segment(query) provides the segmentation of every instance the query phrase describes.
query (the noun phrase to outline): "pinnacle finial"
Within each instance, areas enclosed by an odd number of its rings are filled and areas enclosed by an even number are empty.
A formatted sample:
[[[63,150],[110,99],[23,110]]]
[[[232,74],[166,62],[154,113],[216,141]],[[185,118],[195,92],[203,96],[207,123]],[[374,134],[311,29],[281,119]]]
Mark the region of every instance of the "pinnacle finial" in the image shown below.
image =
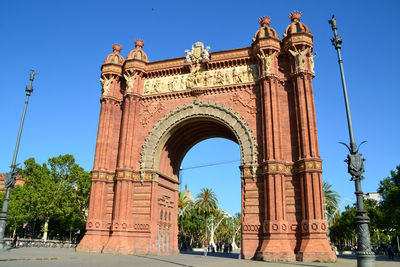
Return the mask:
[[[119,44],[114,44],[112,45],[113,51],[114,52],[118,53],[122,50],[122,46]]]
[[[303,14],[299,11],[292,11],[289,15],[289,17],[293,23],[294,22],[300,21],[300,19],[302,15]]]
[[[264,17],[260,17],[259,22],[261,26],[269,26],[271,19],[271,18],[267,16],[262,16]]]
[[[139,47],[142,48],[143,47],[145,43],[144,40],[138,39],[134,41],[135,45],[135,47]]]

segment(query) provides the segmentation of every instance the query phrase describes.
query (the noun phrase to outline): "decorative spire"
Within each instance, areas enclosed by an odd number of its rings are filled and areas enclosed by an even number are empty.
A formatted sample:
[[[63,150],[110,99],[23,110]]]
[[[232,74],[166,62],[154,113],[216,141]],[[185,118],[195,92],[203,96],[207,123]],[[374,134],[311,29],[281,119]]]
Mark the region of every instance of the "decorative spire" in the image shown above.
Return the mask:
[[[138,39],[134,41],[135,45],[135,48],[140,47],[138,48],[143,48],[143,47],[145,43],[143,40],[139,39]]]
[[[291,18],[291,24],[287,27],[285,32],[283,36],[285,37],[291,34],[300,33],[304,33],[311,34],[311,32],[308,28],[304,23],[300,22],[300,17],[301,19],[302,13],[299,11],[292,11],[289,15],[290,20]]]
[[[112,45],[113,51],[113,53],[107,56],[106,61],[105,59],[104,63],[109,63],[118,64],[122,65],[125,60],[124,59],[120,54],[121,49],[122,51],[122,46],[119,44],[114,44]]]
[[[270,22],[271,22],[271,18],[267,16],[261,16],[258,21],[261,27],[255,34],[254,38],[252,39],[253,41],[254,42],[259,39],[269,37],[278,38],[279,40],[279,36],[274,29],[269,26]]]
[[[289,14],[289,18],[290,18],[292,22],[296,22],[300,21],[300,19],[302,15],[303,14],[299,11],[293,11]]]
[[[259,22],[262,27],[266,27],[269,26],[271,19],[271,18],[267,16],[262,16],[264,17],[260,17]]]
[[[142,49],[145,43],[145,41],[140,39],[136,39],[134,42],[135,46],[135,49],[130,52],[127,57],[127,59],[134,59],[141,60],[147,62],[148,62],[148,59],[146,54]]]
[[[114,44],[112,45],[113,51],[113,52],[119,54],[122,49],[122,46],[119,44]]]

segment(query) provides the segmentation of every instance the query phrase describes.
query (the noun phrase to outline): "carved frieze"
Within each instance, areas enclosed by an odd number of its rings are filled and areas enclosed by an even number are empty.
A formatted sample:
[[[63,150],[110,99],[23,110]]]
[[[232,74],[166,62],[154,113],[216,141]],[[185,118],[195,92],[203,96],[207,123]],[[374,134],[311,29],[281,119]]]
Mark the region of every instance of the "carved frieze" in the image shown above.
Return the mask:
[[[199,67],[194,69],[191,73],[151,79],[147,79],[144,84],[143,94],[146,95],[182,91],[193,88],[204,87],[222,86],[234,84],[247,83],[256,81],[258,77],[258,65],[249,65],[216,70],[203,70]]]

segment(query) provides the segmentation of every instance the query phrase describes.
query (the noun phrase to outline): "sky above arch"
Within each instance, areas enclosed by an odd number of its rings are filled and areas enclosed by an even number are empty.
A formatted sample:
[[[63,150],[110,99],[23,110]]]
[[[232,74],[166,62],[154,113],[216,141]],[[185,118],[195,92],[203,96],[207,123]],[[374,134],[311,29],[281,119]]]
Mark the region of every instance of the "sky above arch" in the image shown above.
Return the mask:
[[[28,83],[29,69],[33,68],[40,72],[34,83],[34,91],[30,99],[21,141],[18,163],[32,156],[40,163],[51,157],[69,153],[74,155],[78,163],[88,170],[92,170],[100,105],[100,67],[107,55],[112,52],[111,44],[119,43],[123,46],[122,55],[126,56],[134,47],[134,40],[139,38],[145,40],[144,50],[151,61],[184,56],[184,50],[189,49],[198,40],[211,47],[211,52],[250,46],[254,34],[259,28],[258,19],[262,16],[271,16],[271,25],[281,37],[290,21],[287,15],[294,10],[303,11],[301,21],[309,27],[314,36],[315,68],[316,76],[313,80],[320,151],[323,162],[323,179],[331,184],[348,204],[354,201],[354,187],[347,172],[347,165],[343,162],[348,150],[337,142],[348,142],[348,132],[341,84],[336,52],[331,44],[332,32],[328,21],[334,12],[338,20],[339,34],[344,39],[342,52],[357,144],[364,140],[369,141],[361,147],[361,151],[366,159],[363,192],[376,192],[380,180],[390,174],[390,170],[400,163],[399,155],[400,141],[398,137],[400,88],[397,81],[399,56],[397,51],[400,39],[396,20],[400,5],[398,1],[250,1],[117,1],[15,1],[0,2],[0,32],[2,39],[0,46],[2,65],[0,76],[0,122],[2,126],[0,133],[0,172],[7,172],[11,162],[25,97],[25,87]],[[192,162],[188,156],[183,163],[189,166],[206,164],[193,156]],[[219,144],[226,155],[234,155],[235,145],[228,149],[224,144]],[[226,173],[232,166],[223,164],[224,169],[217,172]],[[234,208],[226,208],[231,214],[240,211]],[[229,188],[218,194],[229,194]]]

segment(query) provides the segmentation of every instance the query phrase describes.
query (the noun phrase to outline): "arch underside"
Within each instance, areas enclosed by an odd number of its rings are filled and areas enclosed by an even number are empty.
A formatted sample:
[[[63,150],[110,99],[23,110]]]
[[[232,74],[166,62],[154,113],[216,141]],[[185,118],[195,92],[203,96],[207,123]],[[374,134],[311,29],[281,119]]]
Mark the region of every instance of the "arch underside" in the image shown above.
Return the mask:
[[[190,148],[199,142],[206,139],[216,137],[226,138],[239,144],[241,152],[241,157],[242,165],[247,165],[256,166],[257,156],[257,149],[256,142],[251,130],[246,122],[234,112],[223,105],[207,102],[195,101],[188,105],[184,105],[174,110],[168,114],[156,124],[146,140],[141,156],[141,171],[158,171],[171,177],[177,177],[181,161]]]

